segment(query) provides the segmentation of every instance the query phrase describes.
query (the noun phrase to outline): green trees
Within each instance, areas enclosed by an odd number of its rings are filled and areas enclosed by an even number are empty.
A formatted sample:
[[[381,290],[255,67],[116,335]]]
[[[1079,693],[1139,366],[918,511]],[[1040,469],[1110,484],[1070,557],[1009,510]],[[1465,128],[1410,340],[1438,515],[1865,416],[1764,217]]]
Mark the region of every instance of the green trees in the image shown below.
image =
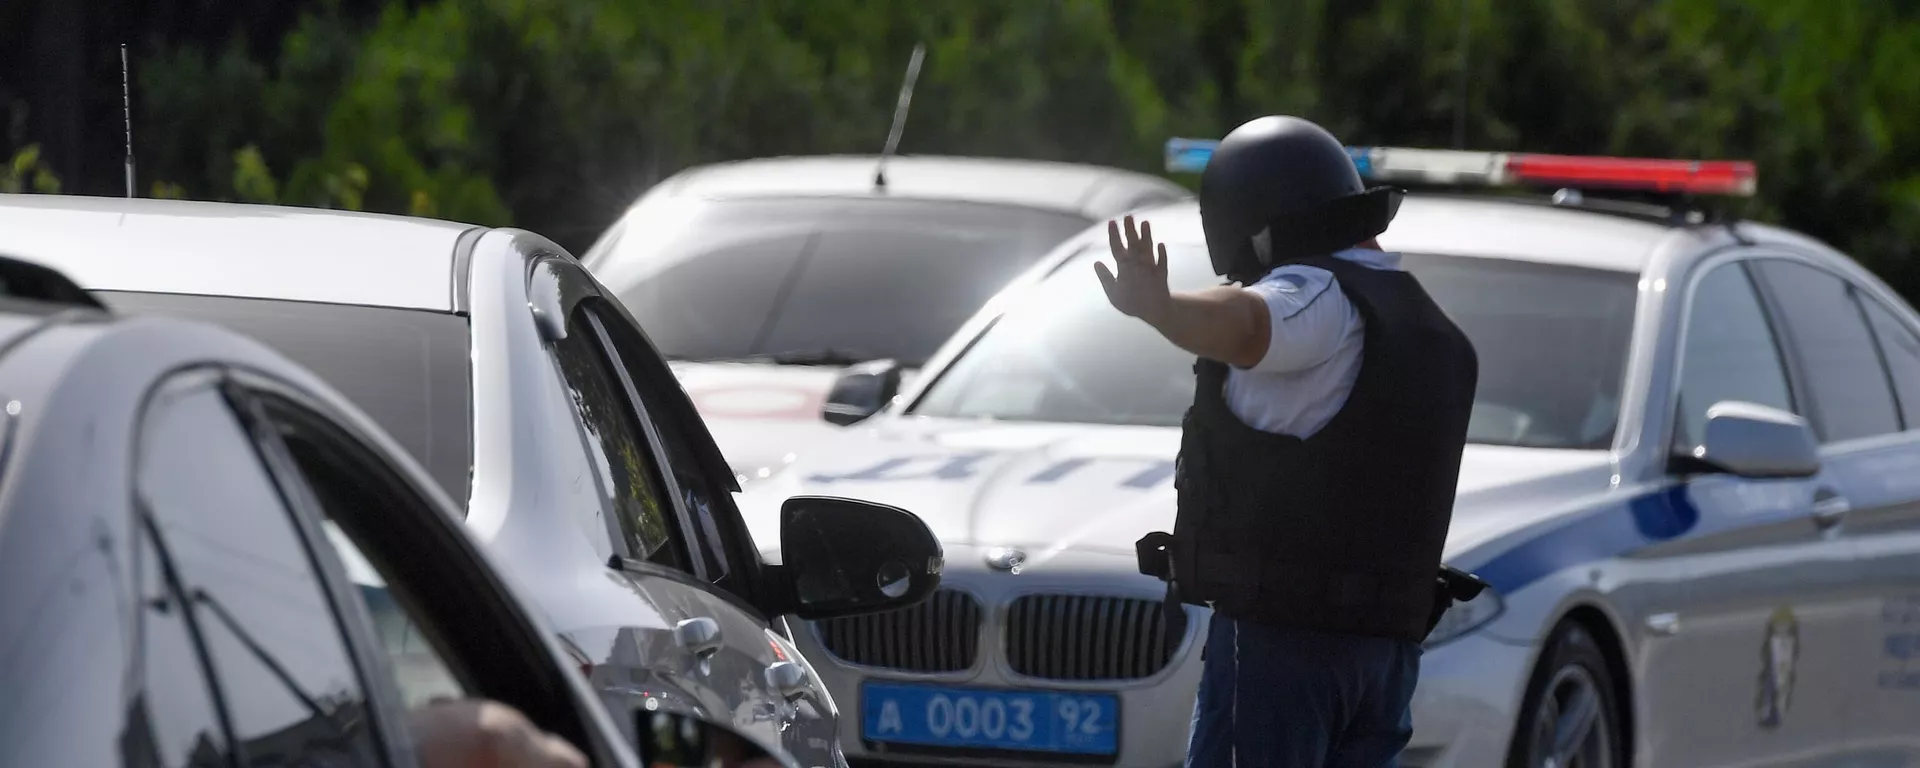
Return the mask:
[[[1906,130],[1920,120],[1920,9],[1898,0],[1745,2],[1729,0],[973,0],[964,3],[842,0],[426,0],[351,18],[315,3],[277,48],[238,41],[215,51],[181,46],[136,66],[141,180],[176,195],[402,212],[533,228],[580,249],[647,186],[690,164],[781,153],[874,152],[883,144],[906,56],[916,42],[929,49],[901,150],[1066,159],[1157,171],[1162,141],[1170,135],[1213,136],[1254,115],[1284,111],[1317,119],[1354,143],[1757,160],[1762,194],[1744,212],[1808,231],[1858,256],[1909,293],[1920,293],[1911,245],[1920,233],[1920,146]]]

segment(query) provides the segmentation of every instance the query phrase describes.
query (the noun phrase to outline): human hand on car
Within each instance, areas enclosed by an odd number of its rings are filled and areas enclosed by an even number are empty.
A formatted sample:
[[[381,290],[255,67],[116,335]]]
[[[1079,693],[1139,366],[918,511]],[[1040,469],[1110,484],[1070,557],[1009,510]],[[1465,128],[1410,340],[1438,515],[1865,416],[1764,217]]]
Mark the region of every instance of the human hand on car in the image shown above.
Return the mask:
[[[567,742],[538,728],[519,711],[500,702],[478,699],[438,699],[409,712],[409,723],[422,768],[588,768],[587,759]]]

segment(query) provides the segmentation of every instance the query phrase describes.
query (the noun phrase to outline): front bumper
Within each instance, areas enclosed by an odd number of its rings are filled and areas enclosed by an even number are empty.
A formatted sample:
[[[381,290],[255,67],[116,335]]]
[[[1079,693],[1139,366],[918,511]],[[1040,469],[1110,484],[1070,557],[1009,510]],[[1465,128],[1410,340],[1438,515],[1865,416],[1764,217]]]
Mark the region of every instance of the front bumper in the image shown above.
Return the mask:
[[[1066,765],[1106,765],[1151,768],[1182,765],[1201,666],[1198,651],[1204,639],[1208,611],[1189,607],[1186,633],[1161,671],[1143,679],[1087,682],[1038,679],[1018,675],[1008,663],[1004,640],[1010,604],[1022,595],[1066,594],[1159,600],[1165,595],[1162,582],[1134,573],[1131,558],[1124,558],[1125,572],[1117,568],[1123,559],[1109,554],[1067,553],[1016,574],[955,566],[981,560],[970,548],[950,545],[942,587],[964,591],[978,600],[982,608],[977,650],[972,667],[958,672],[922,674],[849,663],[828,651],[816,626],[793,620],[794,640],[841,707],[839,730],[842,748],[853,765],[1012,766],[1039,768]],[[889,746],[863,739],[864,707],[861,684],[866,681],[1049,691],[1109,692],[1119,698],[1118,753],[1110,760],[1074,756],[994,757],[955,756],[931,750]]]
[[[1035,594],[1081,594],[1159,600],[1165,595],[1162,583],[1132,571],[1131,557],[1126,559],[1127,571],[1119,571],[1111,554],[1062,557],[1019,575],[958,566],[980,560],[969,548],[951,545],[942,586],[972,594],[983,607],[977,655],[971,668],[953,673],[922,674],[849,663],[829,652],[813,624],[793,620],[793,640],[840,705],[839,736],[845,754],[854,765],[1003,766],[1054,768],[1065,765],[1111,765],[1126,768],[1159,768],[1184,764],[1209,612],[1189,606],[1187,632],[1165,668],[1151,677],[1136,680],[1081,682],[1033,679],[1016,674],[1008,663],[1004,643],[1010,604],[1019,596]],[[866,681],[1054,691],[1096,691],[1115,694],[1120,701],[1119,751],[1110,762],[1072,756],[1019,758],[958,756],[922,749],[892,747],[863,739],[865,715],[861,686]],[[1421,679],[1413,700],[1414,734],[1402,759],[1407,768],[1464,768],[1503,764],[1533,656],[1532,648],[1473,632],[1423,653]]]

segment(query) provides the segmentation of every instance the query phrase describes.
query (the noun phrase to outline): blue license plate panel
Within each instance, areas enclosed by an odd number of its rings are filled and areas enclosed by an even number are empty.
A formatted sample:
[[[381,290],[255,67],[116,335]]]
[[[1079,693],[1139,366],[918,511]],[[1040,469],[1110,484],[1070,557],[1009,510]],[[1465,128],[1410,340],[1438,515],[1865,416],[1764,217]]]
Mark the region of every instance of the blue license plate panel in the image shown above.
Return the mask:
[[[1118,697],[1111,693],[1019,690],[867,682],[862,685],[862,736],[869,741],[943,748],[1108,756],[1118,753]]]

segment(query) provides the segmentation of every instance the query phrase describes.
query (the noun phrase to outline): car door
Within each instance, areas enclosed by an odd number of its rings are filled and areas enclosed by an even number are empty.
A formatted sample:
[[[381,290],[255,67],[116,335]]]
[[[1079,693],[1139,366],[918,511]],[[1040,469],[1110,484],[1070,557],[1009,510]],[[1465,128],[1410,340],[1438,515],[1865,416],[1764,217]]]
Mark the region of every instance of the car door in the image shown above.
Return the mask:
[[[460,527],[453,507],[434,501],[426,491],[432,480],[410,474],[362,434],[329,416],[324,402],[264,378],[251,376],[229,388],[229,398],[239,402],[286,498],[312,522],[307,526],[314,550],[352,623],[359,622],[376,683],[387,687],[399,720],[410,720],[435,705],[435,698],[488,699],[511,705],[539,727],[566,740],[601,765],[618,765],[616,741],[628,738],[596,718],[597,700],[574,680],[580,670],[560,664],[538,626]]]
[[[656,423],[640,398],[631,372],[616,353],[606,322],[612,303],[586,273],[570,260],[552,256],[536,263],[530,292],[538,303],[551,296],[551,304],[539,308],[552,355],[575,398],[585,444],[613,488],[621,512],[608,522],[616,538],[613,559],[632,586],[657,607],[675,628],[670,639],[635,635],[616,639],[612,658],[666,679],[681,681],[714,710],[729,713],[737,730],[779,743],[805,766],[832,765],[833,745],[792,727],[798,715],[792,690],[799,672],[766,623],[749,605],[715,586],[709,543],[685,506],[685,495],[669,465]],[[623,679],[616,684],[631,689],[640,681]]]
[[[1847,615],[1852,621],[1843,680],[1853,743],[1901,765],[1920,764],[1920,597],[1920,365],[1920,348],[1908,313],[1895,311],[1868,289],[1814,262],[1782,257],[1756,262],[1792,341],[1791,349],[1810,391],[1816,430],[1823,443],[1824,483],[1815,493],[1831,535],[1848,542],[1857,560],[1849,586]]]
[[[1846,732],[1845,654],[1852,645],[1845,613],[1851,554],[1811,512],[1815,489],[1827,480],[1757,480],[1688,471],[1683,459],[1675,464],[1675,480],[1685,488],[1673,497],[1695,517],[1688,534],[1643,553],[1671,573],[1670,591],[1680,596],[1678,612],[1647,617],[1652,636],[1641,673],[1649,706],[1649,744],[1660,765],[1682,767],[1824,764],[1836,755]],[[1804,414],[1807,394],[1792,374],[1748,260],[1722,256],[1694,269],[1680,331],[1677,400],[1670,431],[1672,456],[1690,456],[1703,432],[1709,406],[1735,399]]]
[[[142,414],[134,467],[136,508],[158,574],[143,563],[141,576],[158,576],[165,586],[143,584],[141,592],[161,598],[141,605],[138,621],[174,638],[182,628],[211,684],[211,705],[220,733],[202,732],[182,756],[178,742],[131,764],[211,766],[231,756],[237,765],[398,766],[393,738],[399,726],[384,720],[362,677],[368,658],[357,654],[321,570],[310,555],[293,510],[286,505],[243,426],[223,397],[219,372],[205,371],[176,376],[156,390]],[[156,722],[202,719],[197,695],[146,703],[147,717]],[[192,676],[191,667],[147,673]],[[181,732],[168,726],[155,731],[161,735]]]

